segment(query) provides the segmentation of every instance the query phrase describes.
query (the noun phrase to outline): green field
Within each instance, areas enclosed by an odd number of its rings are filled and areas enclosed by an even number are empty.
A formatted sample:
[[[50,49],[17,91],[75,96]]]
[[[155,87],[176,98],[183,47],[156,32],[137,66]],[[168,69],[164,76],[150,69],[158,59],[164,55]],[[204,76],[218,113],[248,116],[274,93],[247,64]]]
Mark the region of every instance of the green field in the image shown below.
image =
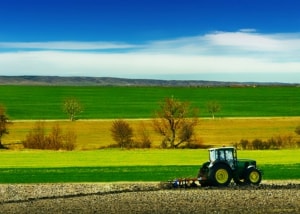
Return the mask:
[[[114,150],[79,151],[69,152],[41,151],[1,151],[0,158],[0,183],[29,183],[52,182],[101,182],[124,181],[164,181],[180,177],[196,177],[200,165],[208,159],[208,154],[207,150],[157,150],[153,149],[147,150]],[[271,151],[238,151],[239,158],[251,158],[257,160],[258,166],[263,170],[263,174],[264,179],[299,179],[300,169],[299,150],[275,150]]]
[[[71,97],[77,98],[85,108],[79,119],[86,119],[151,118],[158,105],[164,98],[173,96],[183,101],[189,101],[193,107],[200,108],[200,117],[210,117],[206,110],[206,102],[213,100],[218,101],[223,109],[217,114],[218,120],[207,120],[203,118],[199,126],[199,131],[205,145],[211,145],[236,142],[243,138],[251,139],[255,137],[266,139],[278,134],[283,135],[293,133],[300,115],[300,87],[294,87],[221,88],[203,88],[143,87],[113,87],[13,86],[0,86],[0,103],[6,107],[9,118],[13,120],[26,120],[67,119],[61,108],[64,99]],[[195,177],[201,164],[208,159],[206,150],[161,150],[157,149],[143,150],[95,150],[100,146],[109,144],[111,139],[109,132],[111,121],[107,120],[80,120],[75,123],[67,121],[59,121],[63,128],[72,127],[78,135],[78,148],[94,150],[85,151],[76,150],[71,152],[57,151],[9,150],[0,152],[0,183],[29,183],[52,182],[98,182],[121,181],[164,181],[178,177]],[[299,150],[281,150],[279,151],[239,151],[239,158],[254,158],[264,173],[264,179],[299,179],[300,169]],[[14,121],[13,125],[9,127],[10,134],[4,137],[4,142],[21,142],[34,122],[26,121]],[[139,126],[140,120],[134,120],[130,122],[135,126]],[[154,136],[154,141],[159,144],[160,140]],[[265,117],[265,119],[252,119],[258,117]],[[238,119],[231,119],[226,117],[237,117]],[[281,117],[271,119],[267,117]],[[53,122],[46,122],[50,126]]]
[[[250,87],[241,88],[219,87],[214,88],[174,87],[91,87],[59,86],[0,86],[0,90],[1,96],[0,101],[7,109],[8,114],[11,119],[67,119],[61,108],[63,100],[69,97],[75,97],[81,102],[84,107],[84,112],[80,115],[80,119],[123,118],[152,118],[154,111],[158,109],[158,103],[167,97],[175,96],[174,97],[183,101],[189,101],[195,107],[200,108],[200,117],[206,117],[211,116],[207,113],[206,106],[208,101],[215,100],[220,103],[222,110],[217,116],[220,117],[249,117],[272,116],[300,116],[300,87],[258,87],[254,88]]]

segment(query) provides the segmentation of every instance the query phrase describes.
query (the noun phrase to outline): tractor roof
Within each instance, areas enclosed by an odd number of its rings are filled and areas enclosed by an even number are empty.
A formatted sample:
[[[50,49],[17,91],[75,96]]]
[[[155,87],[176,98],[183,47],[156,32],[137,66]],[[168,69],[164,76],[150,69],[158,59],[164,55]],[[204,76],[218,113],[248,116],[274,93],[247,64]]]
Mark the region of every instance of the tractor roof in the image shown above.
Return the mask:
[[[209,151],[214,150],[226,150],[233,149],[234,151],[235,147],[231,146],[227,146],[229,147],[222,147],[214,148],[210,148]]]

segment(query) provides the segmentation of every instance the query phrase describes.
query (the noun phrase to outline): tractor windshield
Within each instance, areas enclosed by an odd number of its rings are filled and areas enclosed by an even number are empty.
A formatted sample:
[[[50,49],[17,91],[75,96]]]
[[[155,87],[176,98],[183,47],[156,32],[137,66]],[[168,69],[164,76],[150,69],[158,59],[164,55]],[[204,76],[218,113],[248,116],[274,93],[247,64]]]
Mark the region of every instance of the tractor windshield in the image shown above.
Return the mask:
[[[210,150],[210,161],[213,162],[217,159],[217,154],[216,150]]]
[[[229,148],[231,149],[225,148],[227,149],[212,149],[208,151],[210,151],[209,155],[210,157],[210,161],[213,162],[216,160],[226,161],[231,162],[229,161],[233,161],[234,157],[233,149]]]
[[[233,160],[233,150],[225,150],[226,160],[231,161]]]

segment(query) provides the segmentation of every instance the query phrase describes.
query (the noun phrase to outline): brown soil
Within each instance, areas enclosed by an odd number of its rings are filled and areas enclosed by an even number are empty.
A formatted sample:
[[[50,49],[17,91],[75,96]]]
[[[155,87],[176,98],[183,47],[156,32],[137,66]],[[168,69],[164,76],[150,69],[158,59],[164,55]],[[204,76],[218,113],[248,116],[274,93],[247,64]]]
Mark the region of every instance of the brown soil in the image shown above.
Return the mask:
[[[157,183],[108,183],[86,184],[43,184],[21,185],[0,185],[0,212],[3,213],[252,213],[300,213],[300,181],[286,181],[284,182],[266,182],[258,186],[232,186],[224,188],[217,188],[213,187],[188,189],[179,188],[175,189],[170,189],[165,185]]]

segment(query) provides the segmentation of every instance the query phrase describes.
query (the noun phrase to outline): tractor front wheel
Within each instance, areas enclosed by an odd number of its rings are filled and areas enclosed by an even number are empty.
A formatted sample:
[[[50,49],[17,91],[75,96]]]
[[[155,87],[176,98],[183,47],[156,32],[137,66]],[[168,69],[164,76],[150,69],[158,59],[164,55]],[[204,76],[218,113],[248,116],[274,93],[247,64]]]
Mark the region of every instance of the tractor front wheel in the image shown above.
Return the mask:
[[[210,174],[209,179],[214,186],[228,186],[231,181],[232,177],[232,173],[230,168],[226,165],[222,164],[218,164],[213,167]]]
[[[246,178],[246,182],[249,184],[257,185],[261,182],[262,178],[261,172],[257,169],[255,168],[251,168],[247,170]]]

